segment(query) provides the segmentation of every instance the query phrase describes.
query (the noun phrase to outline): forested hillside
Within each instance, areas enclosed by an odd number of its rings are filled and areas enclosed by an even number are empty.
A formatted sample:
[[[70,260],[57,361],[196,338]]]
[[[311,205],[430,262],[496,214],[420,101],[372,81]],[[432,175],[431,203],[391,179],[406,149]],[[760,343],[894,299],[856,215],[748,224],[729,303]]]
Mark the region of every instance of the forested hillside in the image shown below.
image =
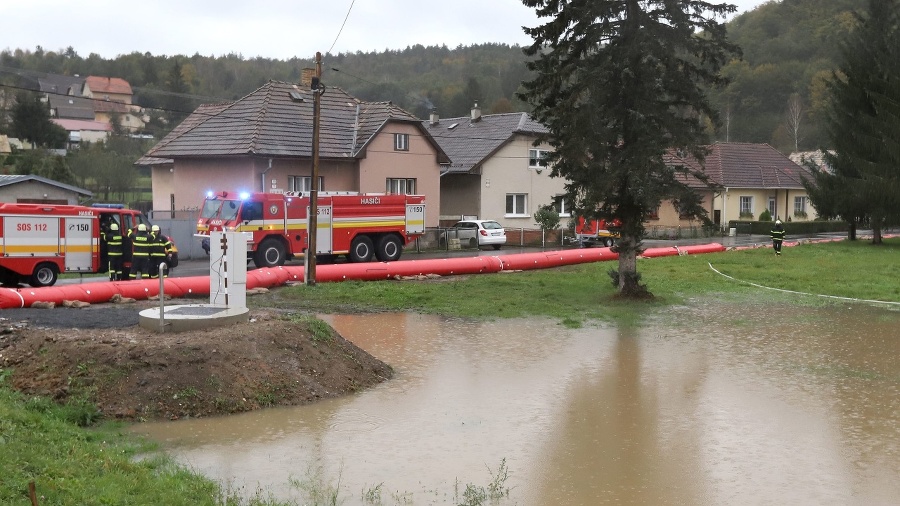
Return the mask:
[[[797,149],[819,149],[824,141],[819,124],[823,86],[835,65],[838,40],[855,25],[850,9],[864,6],[862,0],[786,0],[768,3],[729,22],[730,37],[743,48],[743,59],[729,64],[724,71],[733,81],[726,89],[713,91],[713,101],[721,111],[723,126],[713,134],[717,140],[767,142],[786,153]],[[107,60],[94,54],[82,57],[74,47],[53,49],[39,48],[7,48],[0,52],[0,107],[8,107],[9,99],[22,89],[37,89],[37,78],[46,73],[122,77],[133,86],[135,103],[148,108],[156,119],[149,126],[157,139],[199,104],[237,99],[270,80],[298,82],[302,67],[312,67],[312,57],[285,61],[263,58],[244,59],[240,54],[175,56],[135,52]],[[528,78],[522,47],[499,44],[481,44],[454,48],[416,45],[405,49],[325,55],[323,84],[340,87],[366,100],[391,100],[424,119],[433,107],[444,117],[465,115],[476,100],[486,113],[527,110],[527,105],[515,98],[519,83]],[[0,113],[0,133],[6,133],[9,124]]]

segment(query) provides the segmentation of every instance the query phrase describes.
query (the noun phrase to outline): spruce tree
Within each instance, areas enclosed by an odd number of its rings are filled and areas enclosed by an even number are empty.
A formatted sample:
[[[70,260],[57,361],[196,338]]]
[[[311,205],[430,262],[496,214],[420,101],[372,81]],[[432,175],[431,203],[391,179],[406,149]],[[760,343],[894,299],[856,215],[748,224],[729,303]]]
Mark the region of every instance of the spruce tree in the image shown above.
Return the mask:
[[[851,223],[851,239],[857,224],[867,220],[874,232],[873,243],[881,243],[881,232],[884,226],[900,222],[900,142],[898,138],[900,123],[900,62],[900,0],[869,0],[867,12],[863,15],[857,14],[857,27],[842,44],[842,61],[828,86],[830,100],[826,118],[826,127],[832,150],[825,157],[833,172],[818,172],[810,195],[813,206],[826,208]]]
[[[689,176],[705,181],[705,176],[688,167],[667,165],[665,155],[676,150],[703,160],[707,143],[706,121],[718,118],[707,99],[706,88],[725,83],[718,71],[739,48],[727,41],[724,17],[737,9],[732,5],[695,0],[522,0],[547,22],[534,28],[524,28],[534,41],[524,52],[536,58],[527,65],[537,75],[525,84],[520,97],[533,105],[535,118],[549,128],[548,140],[555,150],[548,157],[553,176],[567,178],[565,201],[579,214],[587,217],[617,218],[623,223],[618,244],[619,270],[610,273],[621,295],[642,296],[647,293],[637,273],[636,256],[640,251],[645,221],[665,199],[673,201],[682,214],[709,221],[696,192],[687,186]]]

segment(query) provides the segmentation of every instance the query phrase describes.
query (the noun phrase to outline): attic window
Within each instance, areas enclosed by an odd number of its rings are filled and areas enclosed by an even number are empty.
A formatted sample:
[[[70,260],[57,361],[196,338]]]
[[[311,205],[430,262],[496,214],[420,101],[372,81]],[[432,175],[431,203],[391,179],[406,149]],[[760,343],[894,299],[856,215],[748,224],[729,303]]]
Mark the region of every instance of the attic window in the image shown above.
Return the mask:
[[[456,128],[459,124],[460,123],[454,123],[449,126],[448,125],[448,130],[452,130]]]
[[[296,91],[291,91],[290,90],[289,95],[293,101],[302,102],[306,101],[305,100],[303,96],[300,92]]]

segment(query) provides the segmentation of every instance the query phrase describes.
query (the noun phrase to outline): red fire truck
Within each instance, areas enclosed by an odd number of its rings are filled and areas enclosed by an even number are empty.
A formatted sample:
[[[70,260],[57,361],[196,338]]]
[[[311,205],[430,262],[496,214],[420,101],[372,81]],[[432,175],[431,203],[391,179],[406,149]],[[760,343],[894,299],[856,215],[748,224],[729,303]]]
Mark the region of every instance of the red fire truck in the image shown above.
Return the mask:
[[[620,236],[619,230],[621,223],[617,218],[609,222],[603,219],[586,220],[582,217],[579,217],[575,230],[576,236],[579,244],[583,247],[598,245],[609,247],[613,245]]]
[[[384,194],[345,192],[319,192],[317,201],[316,255],[345,255],[353,262],[369,262],[375,257],[380,261],[394,261],[400,258],[404,246],[425,233],[425,197],[418,195]],[[262,193],[240,193],[224,191],[208,194],[201,210],[197,225],[198,235],[209,235],[210,231],[227,231],[248,232],[252,234],[252,241],[248,243],[248,255],[258,267],[269,267],[282,265],[294,256],[305,254],[308,243],[307,229],[310,200],[308,192]],[[209,253],[208,238],[204,238],[204,249]]]
[[[108,265],[105,246],[100,239],[101,232],[111,223],[117,223],[124,237],[128,230],[142,223],[150,227],[150,223],[142,213],[119,204],[99,204],[92,206],[0,203],[0,283],[11,285],[26,283],[36,287],[54,285],[60,273],[89,273],[106,272]],[[130,266],[131,254],[130,243],[124,240],[125,273]],[[168,262],[171,268],[177,265],[177,250]]]

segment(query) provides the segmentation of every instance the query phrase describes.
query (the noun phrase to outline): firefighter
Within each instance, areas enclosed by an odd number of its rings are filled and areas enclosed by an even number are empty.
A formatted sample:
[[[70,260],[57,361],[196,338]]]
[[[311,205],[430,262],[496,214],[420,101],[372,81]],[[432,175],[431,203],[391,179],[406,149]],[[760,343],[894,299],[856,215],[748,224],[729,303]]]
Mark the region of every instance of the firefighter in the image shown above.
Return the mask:
[[[777,256],[781,256],[782,245],[785,235],[785,231],[782,225],[781,220],[776,220],[774,228],[772,229],[770,233],[773,244],[773,248]]]
[[[168,237],[162,234],[158,225],[153,225],[151,228],[150,253],[150,257],[149,274],[150,278],[158,278],[160,274],[159,269],[160,263],[164,262],[171,253],[172,247],[172,242]],[[167,276],[164,271],[163,277]]]
[[[123,237],[119,231],[118,223],[113,222],[109,224],[108,230],[103,231],[101,238],[106,243],[107,249],[109,272],[110,281],[115,281],[122,280],[123,270]]]
[[[142,279],[145,273],[149,275],[150,247],[151,234],[149,233],[145,224],[142,223],[137,226],[137,232],[129,231],[129,237],[132,243],[132,263],[129,276],[130,279]]]

